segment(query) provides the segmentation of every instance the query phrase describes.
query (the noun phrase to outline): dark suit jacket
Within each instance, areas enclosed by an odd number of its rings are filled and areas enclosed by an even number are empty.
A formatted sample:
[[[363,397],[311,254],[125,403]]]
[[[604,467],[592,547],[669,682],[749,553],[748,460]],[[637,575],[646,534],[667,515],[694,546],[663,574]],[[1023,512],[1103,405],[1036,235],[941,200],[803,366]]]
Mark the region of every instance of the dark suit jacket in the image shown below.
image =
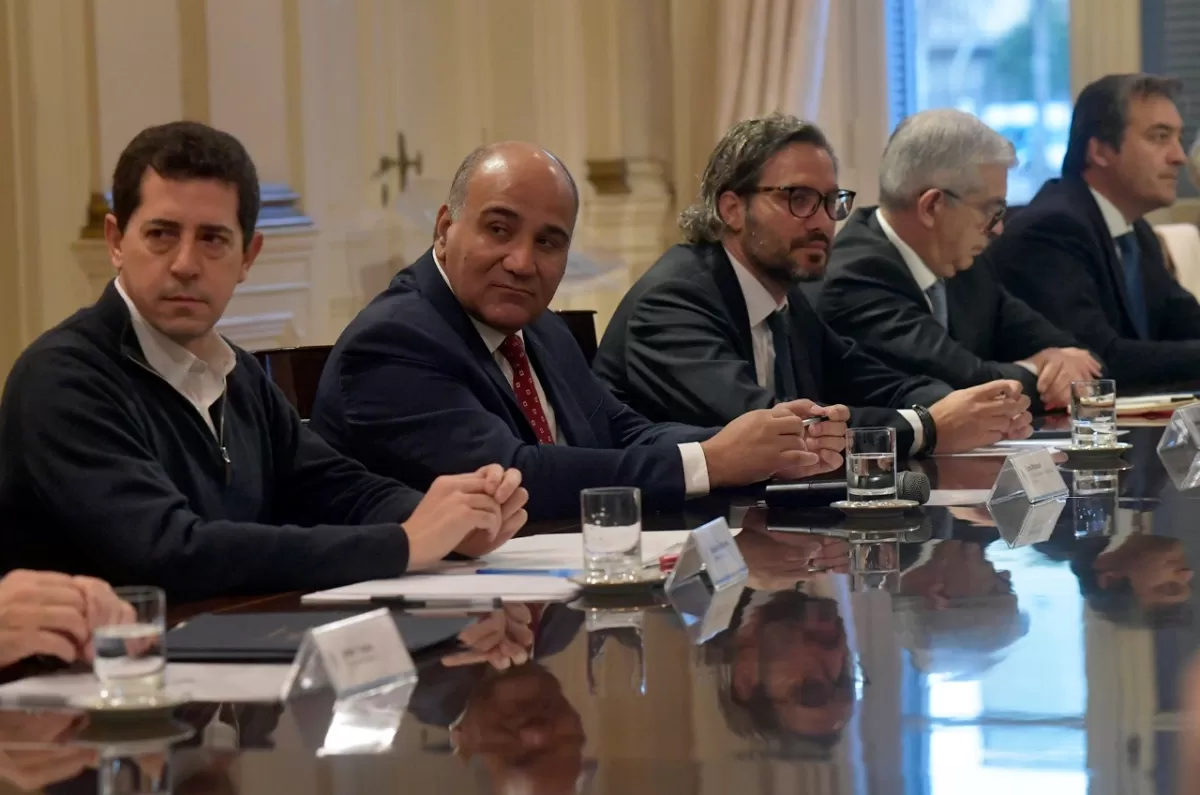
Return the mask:
[[[620,403],[593,375],[567,326],[552,312],[546,312],[523,330],[526,348],[568,445],[539,445],[510,386],[428,252],[413,265],[405,270],[349,324],[333,349],[321,377],[310,426],[335,446],[378,473],[405,473],[409,483],[424,488],[438,475],[467,472],[492,462],[521,470],[529,495],[528,511],[531,520],[578,516],[580,489],[614,485],[640,486],[649,505],[676,508],[686,497],[679,443],[707,440],[717,429],[651,422]]]
[[[652,419],[670,418],[701,424],[725,423],[747,411],[774,406],[775,396],[757,383],[750,326],[743,292],[722,245],[675,245],[634,285],[621,302],[604,335],[593,367],[618,398]],[[795,339],[791,347],[800,395],[820,402],[872,407],[852,409],[852,425],[892,425],[898,429],[898,450],[908,451],[913,437],[911,425],[895,411],[917,403],[928,405],[950,393],[950,386],[925,378],[909,378],[885,366],[825,325],[798,288],[789,293],[789,312]]]
[[[857,210],[836,237],[828,272],[816,306],[822,318],[838,333],[852,338],[883,362],[904,372],[931,376],[960,389],[999,379],[1017,379],[1038,408],[1037,376],[1016,363],[1047,348],[1077,346],[1076,341],[1009,293],[996,278],[989,263],[981,256],[971,268],[945,281],[949,323],[948,331],[935,319],[925,297],[899,251],[887,238],[872,207]]]
[[[1108,372],[1123,386],[1151,386],[1200,379],[1200,305],[1166,270],[1159,241],[1148,223],[1140,219],[1133,225],[1139,241],[1142,278],[1149,319],[1149,340],[1139,339],[1129,313],[1127,292],[1114,240],[1086,183],[1078,179],[1049,180],[1028,206],[1017,213],[983,255],[992,262],[1006,287],[1053,323],[1069,331],[1106,361]]]

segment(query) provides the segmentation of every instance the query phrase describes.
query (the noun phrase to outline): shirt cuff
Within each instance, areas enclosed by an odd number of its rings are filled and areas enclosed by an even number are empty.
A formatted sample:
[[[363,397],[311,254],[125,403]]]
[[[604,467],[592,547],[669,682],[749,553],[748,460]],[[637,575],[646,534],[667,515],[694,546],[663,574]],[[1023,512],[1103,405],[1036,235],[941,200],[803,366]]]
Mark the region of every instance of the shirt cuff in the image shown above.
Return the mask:
[[[710,490],[709,476],[706,459],[700,442],[678,444],[682,462],[686,496],[691,497],[702,496],[708,494]]]
[[[1014,363],[1022,367],[1027,370],[1036,377],[1038,374],[1038,367],[1031,362],[1025,361],[1019,361]]]
[[[914,433],[914,439],[913,444],[910,450],[910,455],[915,455],[922,447],[924,443],[924,429],[920,418],[915,411],[908,409],[903,409],[898,411],[904,419],[911,425]]]

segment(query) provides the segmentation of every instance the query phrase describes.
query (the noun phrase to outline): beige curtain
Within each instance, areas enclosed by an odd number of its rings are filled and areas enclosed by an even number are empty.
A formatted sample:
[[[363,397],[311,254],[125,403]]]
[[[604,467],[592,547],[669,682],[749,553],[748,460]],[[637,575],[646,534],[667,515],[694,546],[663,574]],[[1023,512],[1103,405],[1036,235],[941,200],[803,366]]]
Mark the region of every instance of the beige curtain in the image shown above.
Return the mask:
[[[721,134],[737,121],[777,110],[795,114],[804,119],[814,119],[821,102],[821,84],[829,19],[829,0],[720,0],[718,24],[718,82],[716,120]]]
[[[739,120],[780,110],[808,119],[815,119],[819,110],[830,6],[830,0],[719,0],[717,23],[717,121],[719,135]]]

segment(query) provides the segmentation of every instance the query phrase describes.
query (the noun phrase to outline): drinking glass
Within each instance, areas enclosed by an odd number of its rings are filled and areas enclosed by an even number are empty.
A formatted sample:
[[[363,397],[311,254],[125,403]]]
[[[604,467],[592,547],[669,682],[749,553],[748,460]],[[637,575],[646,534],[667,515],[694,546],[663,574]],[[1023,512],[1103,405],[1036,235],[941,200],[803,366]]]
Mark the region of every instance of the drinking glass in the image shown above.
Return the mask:
[[[1071,382],[1071,439],[1073,447],[1086,448],[1114,447],[1117,439],[1116,385],[1113,379]]]
[[[871,502],[897,499],[896,478],[896,440],[895,429],[890,427],[874,427],[870,428],[849,428],[846,432],[846,472],[848,500],[852,502]]]
[[[139,586],[114,588],[117,596],[132,606],[134,613],[133,622],[102,625],[93,630],[95,656],[93,667],[101,687],[101,698],[111,704],[153,702],[163,694],[165,666],[164,643],[166,615],[166,602],[163,590],[155,587]]]
[[[585,579],[601,581],[629,581],[637,579],[642,569],[641,528],[641,492],[636,487],[607,487],[581,490],[581,516]]]

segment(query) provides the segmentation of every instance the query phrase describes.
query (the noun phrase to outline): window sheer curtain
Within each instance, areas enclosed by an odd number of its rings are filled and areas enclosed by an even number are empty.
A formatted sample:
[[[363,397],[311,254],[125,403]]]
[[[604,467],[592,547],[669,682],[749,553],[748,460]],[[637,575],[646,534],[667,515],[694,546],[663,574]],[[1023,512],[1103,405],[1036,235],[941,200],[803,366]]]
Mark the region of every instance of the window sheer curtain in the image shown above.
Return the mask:
[[[779,110],[815,121],[820,108],[831,0],[718,0],[716,123],[718,137],[739,120]]]

